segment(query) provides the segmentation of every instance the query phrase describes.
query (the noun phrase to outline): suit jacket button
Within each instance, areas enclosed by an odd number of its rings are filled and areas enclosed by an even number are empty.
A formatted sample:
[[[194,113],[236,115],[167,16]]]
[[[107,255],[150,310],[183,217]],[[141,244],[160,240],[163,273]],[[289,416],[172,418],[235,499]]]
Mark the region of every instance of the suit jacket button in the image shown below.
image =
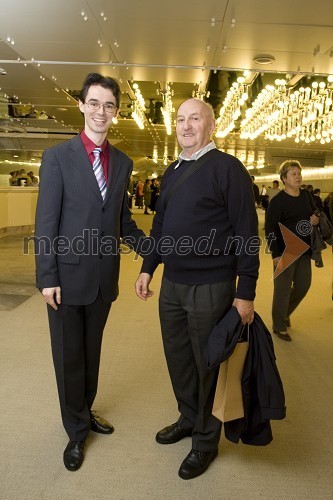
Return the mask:
[[[99,258],[102,259],[103,257],[102,253],[101,255],[100,253]]]
[[[102,211],[103,214],[105,212],[105,208],[103,206]]]

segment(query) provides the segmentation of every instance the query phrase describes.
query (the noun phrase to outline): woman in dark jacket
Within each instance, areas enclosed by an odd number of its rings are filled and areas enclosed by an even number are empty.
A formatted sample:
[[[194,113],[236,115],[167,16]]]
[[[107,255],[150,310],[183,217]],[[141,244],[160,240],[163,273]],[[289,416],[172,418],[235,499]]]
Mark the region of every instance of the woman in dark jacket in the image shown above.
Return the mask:
[[[265,228],[266,234],[273,260],[274,272],[274,289],[272,310],[273,326],[274,333],[281,339],[290,341],[291,337],[287,332],[287,328],[290,324],[290,316],[306,295],[311,283],[311,263],[310,259],[311,225],[319,224],[319,218],[313,214],[313,208],[309,198],[309,194],[306,190],[300,189],[302,183],[301,166],[297,160],[288,160],[281,164],[279,171],[280,178],[284,185],[284,189],[273,198],[268,206]],[[282,231],[286,231],[286,237],[293,233],[295,237],[292,242],[294,248],[286,248]],[[302,242],[308,245],[308,250],[304,251],[305,246]]]

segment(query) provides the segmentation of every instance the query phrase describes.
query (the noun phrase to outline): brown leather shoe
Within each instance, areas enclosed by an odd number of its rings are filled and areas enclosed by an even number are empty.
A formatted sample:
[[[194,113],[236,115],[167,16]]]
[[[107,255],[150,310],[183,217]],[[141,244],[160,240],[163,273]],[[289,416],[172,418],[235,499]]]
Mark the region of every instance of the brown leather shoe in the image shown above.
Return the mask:
[[[183,479],[191,479],[196,477],[204,473],[207,469],[212,461],[217,457],[218,453],[218,449],[208,452],[197,450],[192,449],[185,459],[182,463],[178,472],[179,477]]]
[[[83,462],[84,456],[84,451],[85,441],[69,441],[69,442],[65,450],[64,449],[63,459],[65,467],[70,471],[74,471],[78,470],[81,466]]]
[[[98,416],[95,411],[90,411],[90,425],[91,431],[98,433],[105,434],[111,434],[114,432],[114,428],[107,420],[103,418]]]
[[[287,332],[284,332],[274,331],[274,335],[275,334],[280,338],[286,341],[290,341],[292,340],[290,336]]]
[[[192,435],[192,428],[188,429],[184,429],[179,426],[178,423],[175,423],[170,425],[159,431],[156,435],[156,441],[160,444],[172,444],[177,442],[184,438]]]

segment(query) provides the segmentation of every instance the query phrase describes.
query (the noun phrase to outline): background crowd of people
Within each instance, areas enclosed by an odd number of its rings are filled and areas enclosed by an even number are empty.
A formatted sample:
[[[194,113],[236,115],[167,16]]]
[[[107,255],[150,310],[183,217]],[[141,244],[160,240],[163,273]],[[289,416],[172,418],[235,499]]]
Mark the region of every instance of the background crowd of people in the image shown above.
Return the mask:
[[[38,186],[39,182],[38,179],[39,178],[34,175],[33,171],[29,171],[27,174],[25,169],[20,169],[22,170],[18,170],[10,172],[9,185],[12,186],[19,186],[23,185],[33,187]]]
[[[272,183],[272,186],[268,186],[267,189],[265,184],[262,185],[261,188],[255,183],[255,177],[251,176],[252,181],[253,185],[254,196],[257,208],[262,208],[266,212],[270,202],[281,190],[279,181],[275,179]],[[313,198],[315,204],[319,210],[323,211],[330,220],[333,221],[333,192],[328,193],[323,199],[319,188],[314,188],[313,185],[302,184],[300,188],[306,190],[310,193]]]
[[[144,184],[141,180],[135,181],[131,179],[128,191],[129,193],[129,198],[130,208],[132,208],[134,198],[134,206],[140,209],[144,209],[144,214],[155,214],[156,209],[156,205],[160,191],[160,184],[159,180],[155,178],[151,179],[147,178]]]

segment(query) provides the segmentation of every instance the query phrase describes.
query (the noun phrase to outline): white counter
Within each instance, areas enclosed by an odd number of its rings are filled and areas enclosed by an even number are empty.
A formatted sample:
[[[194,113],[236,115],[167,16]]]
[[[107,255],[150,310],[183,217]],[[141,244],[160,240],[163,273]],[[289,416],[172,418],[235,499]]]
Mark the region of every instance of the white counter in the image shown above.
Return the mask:
[[[38,193],[38,187],[16,187],[0,187],[0,235],[27,232],[33,231],[35,220],[35,215]]]

